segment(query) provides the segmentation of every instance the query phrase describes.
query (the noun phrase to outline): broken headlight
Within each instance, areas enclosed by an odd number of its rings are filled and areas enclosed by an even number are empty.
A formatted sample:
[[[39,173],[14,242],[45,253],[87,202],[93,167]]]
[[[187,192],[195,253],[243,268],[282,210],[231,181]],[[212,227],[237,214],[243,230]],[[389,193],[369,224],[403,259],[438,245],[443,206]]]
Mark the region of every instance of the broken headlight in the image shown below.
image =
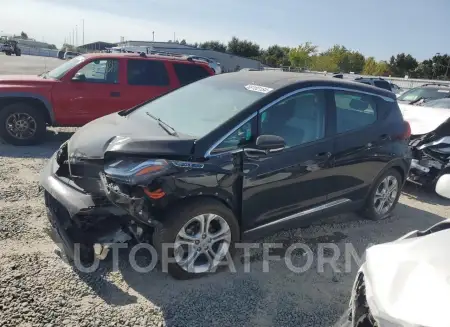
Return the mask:
[[[149,179],[168,173],[172,167],[166,160],[160,159],[152,159],[148,160],[136,159],[118,159],[106,165],[104,171],[109,178],[117,182],[132,185],[146,185],[149,183]]]

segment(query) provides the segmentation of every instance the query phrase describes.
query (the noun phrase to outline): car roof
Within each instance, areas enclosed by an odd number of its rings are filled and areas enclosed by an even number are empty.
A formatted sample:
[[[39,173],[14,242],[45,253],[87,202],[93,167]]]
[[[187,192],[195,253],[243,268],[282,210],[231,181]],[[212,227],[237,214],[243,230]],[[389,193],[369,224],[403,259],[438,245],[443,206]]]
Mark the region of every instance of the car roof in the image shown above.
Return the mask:
[[[176,62],[191,63],[201,65],[208,67],[208,64],[202,61],[193,61],[188,59],[188,56],[181,56],[179,57],[162,55],[158,54],[145,54],[145,56],[138,53],[90,53],[82,55],[86,58],[92,59],[115,58],[125,57],[128,58],[133,58],[145,60],[154,60],[169,61]]]
[[[309,84],[324,85],[335,87],[345,87],[368,92],[391,98],[395,98],[395,96],[392,92],[373,86],[350,80],[346,80],[330,76],[326,76],[314,74],[277,71],[237,71],[239,72],[217,75],[213,78],[222,78],[231,82],[241,83],[245,85],[250,84],[254,84],[275,90],[294,85],[301,87],[307,87]]]
[[[421,85],[416,88],[435,88],[450,87],[450,85],[448,84],[432,83],[428,83]]]

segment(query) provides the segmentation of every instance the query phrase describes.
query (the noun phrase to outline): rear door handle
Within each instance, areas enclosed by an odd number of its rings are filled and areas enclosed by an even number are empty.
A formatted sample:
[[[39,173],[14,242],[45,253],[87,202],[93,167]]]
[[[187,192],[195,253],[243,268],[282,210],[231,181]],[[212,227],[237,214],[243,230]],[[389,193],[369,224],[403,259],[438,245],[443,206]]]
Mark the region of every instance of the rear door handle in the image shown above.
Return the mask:
[[[323,152],[316,154],[316,158],[322,158],[320,159],[327,158],[331,157],[332,154],[329,152]]]
[[[112,97],[120,97],[120,92],[111,92],[110,95]]]

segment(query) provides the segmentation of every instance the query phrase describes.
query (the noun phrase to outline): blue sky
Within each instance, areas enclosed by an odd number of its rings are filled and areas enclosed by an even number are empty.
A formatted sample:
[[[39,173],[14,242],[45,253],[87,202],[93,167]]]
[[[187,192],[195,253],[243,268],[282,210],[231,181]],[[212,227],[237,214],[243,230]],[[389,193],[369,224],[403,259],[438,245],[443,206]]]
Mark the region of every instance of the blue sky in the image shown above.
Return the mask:
[[[311,41],[323,50],[335,44],[342,44],[349,48],[360,51],[367,56],[375,56],[378,60],[389,59],[390,55],[402,52],[410,53],[421,61],[437,53],[450,53],[450,40],[447,35],[450,30],[450,0],[313,0],[308,1],[296,0],[259,1],[255,0],[229,0],[220,2],[208,0],[128,0],[124,1],[96,0],[79,0],[75,1],[55,0],[7,0],[6,4],[2,2],[2,12],[9,12],[8,16],[3,14],[1,28],[4,33],[17,33],[24,29],[31,37],[60,45],[78,25],[78,44],[82,43],[81,21],[85,19],[85,43],[99,40],[117,42],[123,35],[126,39],[143,40],[151,40],[153,30],[157,41],[166,41],[173,38],[174,31],[178,39],[185,39],[189,42],[202,41],[213,39],[227,42],[233,35],[254,41],[264,47],[273,44],[294,46],[307,41]]]

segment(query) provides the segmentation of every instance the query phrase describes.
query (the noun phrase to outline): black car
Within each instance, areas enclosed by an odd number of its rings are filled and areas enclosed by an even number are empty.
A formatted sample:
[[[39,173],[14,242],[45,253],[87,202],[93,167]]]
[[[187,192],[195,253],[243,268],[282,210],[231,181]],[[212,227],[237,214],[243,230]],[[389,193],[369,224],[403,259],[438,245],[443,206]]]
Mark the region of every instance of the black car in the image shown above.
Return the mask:
[[[382,78],[378,77],[359,77],[355,78],[355,81],[369,85],[373,85],[373,86],[377,87],[393,92],[393,88],[390,82]]]
[[[409,126],[403,119],[393,93],[360,83],[325,77],[312,77],[286,72],[264,72],[221,74],[193,83],[134,108],[100,118],[79,129],[51,158],[41,176],[52,229],[69,257],[73,256],[73,243],[82,243],[82,259],[105,256],[105,244],[116,241],[119,229],[138,242],[152,242],[159,254],[163,253],[163,244],[173,245],[167,254],[176,261],[169,263],[168,272],[176,278],[187,278],[212,271],[228,252],[233,254],[236,242],[258,238],[276,231],[305,226],[325,216],[348,211],[360,211],[369,219],[379,220],[388,216],[396,204],[411,162],[407,139],[411,136]]]
[[[413,88],[399,95],[397,99],[399,103],[413,104],[421,100],[426,101],[439,99],[446,98],[450,98],[450,84],[428,83],[422,85],[418,87]]]

